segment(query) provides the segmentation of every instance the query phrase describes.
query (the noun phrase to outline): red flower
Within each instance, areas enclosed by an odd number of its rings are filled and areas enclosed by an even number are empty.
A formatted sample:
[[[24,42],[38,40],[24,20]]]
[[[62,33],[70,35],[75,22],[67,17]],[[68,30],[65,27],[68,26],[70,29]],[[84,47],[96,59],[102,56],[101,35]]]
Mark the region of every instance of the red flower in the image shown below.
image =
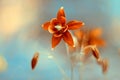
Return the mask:
[[[46,30],[48,30],[52,35],[53,33],[52,40],[52,48],[54,48],[58,45],[62,38],[67,44],[68,44],[68,45],[73,47],[74,45],[73,39],[69,31],[67,30],[73,30],[78,29],[84,25],[84,23],[80,21],[75,20],[69,21],[71,22],[66,23],[66,19],[64,9],[65,8],[61,7],[58,12],[57,15],[57,17],[55,18],[53,18],[49,21],[43,24],[42,27]]]

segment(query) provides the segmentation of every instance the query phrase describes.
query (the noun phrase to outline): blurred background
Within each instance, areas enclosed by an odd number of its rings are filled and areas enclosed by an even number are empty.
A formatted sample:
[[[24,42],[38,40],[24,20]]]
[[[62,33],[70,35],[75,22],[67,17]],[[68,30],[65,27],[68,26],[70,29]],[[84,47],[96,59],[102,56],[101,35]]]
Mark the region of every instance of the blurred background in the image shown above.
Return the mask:
[[[107,44],[106,47],[102,48],[100,52],[101,52],[102,57],[107,58],[108,58],[109,62],[109,69],[106,75],[103,75],[101,69],[96,63],[94,60],[90,63],[85,65],[83,73],[81,70],[81,74],[82,80],[119,80],[120,78],[119,70],[120,66],[119,59],[120,61],[120,35],[119,37],[120,31],[120,1],[118,0],[0,0],[0,80],[63,80],[63,77],[59,69],[58,64],[62,67],[68,76],[70,76],[70,69],[69,60],[66,59],[66,52],[65,45],[63,41],[58,45],[54,51],[51,51],[51,36],[48,31],[44,31],[41,27],[41,26],[44,22],[48,21],[52,18],[56,17],[56,14],[59,8],[62,6],[64,7],[67,19],[69,21],[73,19],[81,20],[81,21],[85,22],[85,27],[101,27],[103,31],[103,36]],[[31,68],[31,60],[35,52],[39,52],[40,53],[40,57],[37,65],[35,70],[33,71]],[[49,54],[53,54],[55,58],[55,60],[49,59]],[[76,71],[74,80],[77,80],[78,73]]]

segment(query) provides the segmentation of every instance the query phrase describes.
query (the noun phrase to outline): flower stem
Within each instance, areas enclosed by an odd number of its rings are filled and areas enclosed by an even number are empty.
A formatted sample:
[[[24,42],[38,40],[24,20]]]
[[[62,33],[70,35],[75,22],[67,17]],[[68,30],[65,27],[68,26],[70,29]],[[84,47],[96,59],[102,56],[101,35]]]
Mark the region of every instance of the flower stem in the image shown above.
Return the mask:
[[[104,73],[104,80],[108,80],[107,77],[106,73],[105,75]]]
[[[58,68],[63,76],[64,76],[65,80],[69,80],[69,79],[64,70],[58,63],[56,58],[51,54],[47,54],[53,56],[53,58],[52,58],[55,63],[58,67]]]
[[[73,80],[74,77],[73,74],[74,76],[73,71],[74,73],[73,69],[74,71],[73,63],[71,59],[72,55],[70,55],[69,49],[67,45],[68,44],[65,44],[66,46],[67,55],[70,61],[71,74],[71,79],[69,80]]]
[[[75,79],[74,78],[74,68],[72,62],[71,64],[71,80]]]

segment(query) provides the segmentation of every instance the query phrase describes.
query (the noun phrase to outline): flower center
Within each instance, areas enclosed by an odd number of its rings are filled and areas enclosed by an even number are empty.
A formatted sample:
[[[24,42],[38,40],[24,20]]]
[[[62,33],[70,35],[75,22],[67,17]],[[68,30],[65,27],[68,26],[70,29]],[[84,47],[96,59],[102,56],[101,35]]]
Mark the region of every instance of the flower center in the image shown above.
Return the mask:
[[[62,26],[60,25],[56,25],[55,27],[59,32],[62,28]]]

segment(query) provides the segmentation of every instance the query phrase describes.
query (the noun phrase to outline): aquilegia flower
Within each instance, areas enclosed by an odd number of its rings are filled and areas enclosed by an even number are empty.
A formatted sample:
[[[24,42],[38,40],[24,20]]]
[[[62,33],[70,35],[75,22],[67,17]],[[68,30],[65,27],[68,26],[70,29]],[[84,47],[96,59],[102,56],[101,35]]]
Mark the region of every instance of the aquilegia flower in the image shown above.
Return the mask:
[[[97,28],[93,29],[85,31],[86,30],[77,31],[76,30],[75,35],[80,43],[80,45],[86,46],[91,45],[97,45],[95,46],[100,47],[105,46],[105,42],[101,37],[102,33],[102,29],[100,28]]]
[[[88,55],[91,51],[92,53],[92,54],[96,59],[96,60],[100,59],[100,53],[97,47],[101,47],[105,45],[105,41],[101,38],[102,31],[101,28],[94,28],[96,29],[84,30],[77,31],[76,30],[75,35],[77,38],[79,43],[78,46],[79,44],[78,48],[79,46],[84,49],[83,50],[83,51],[86,56],[90,56]]]
[[[46,22],[42,25],[43,29],[47,30],[53,35],[52,38],[52,48],[54,48],[58,45],[62,38],[69,46],[75,47],[74,46],[74,44],[73,39],[69,31],[67,30],[73,30],[78,29],[84,25],[85,24],[81,21],[76,20],[68,21],[70,22],[66,23],[66,18],[65,14],[64,9],[65,8],[61,7],[58,12],[57,15],[57,17],[56,18],[52,18],[50,21]]]
[[[86,61],[89,57],[89,55],[87,54],[91,53],[92,53],[92,54],[96,60],[98,64],[102,67],[102,72],[105,73],[108,71],[109,63],[107,59],[102,59],[99,51],[97,47],[101,47],[105,46],[106,42],[105,44],[105,41],[101,38],[102,32],[101,28],[94,28],[96,29],[87,30],[83,30],[77,31],[76,30],[75,35],[78,41],[79,42],[78,47],[83,48],[84,52],[84,57],[81,57],[82,62],[83,61]]]

